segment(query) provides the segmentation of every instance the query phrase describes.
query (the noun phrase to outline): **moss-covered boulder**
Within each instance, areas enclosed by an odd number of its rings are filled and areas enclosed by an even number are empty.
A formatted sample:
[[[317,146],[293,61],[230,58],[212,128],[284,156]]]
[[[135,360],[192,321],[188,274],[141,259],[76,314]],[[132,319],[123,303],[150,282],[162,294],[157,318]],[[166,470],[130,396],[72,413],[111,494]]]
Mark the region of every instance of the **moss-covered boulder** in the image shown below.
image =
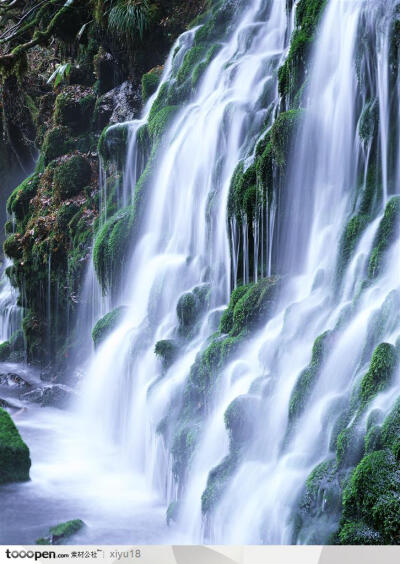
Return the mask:
[[[206,488],[203,493],[201,499],[201,507],[203,515],[211,514],[221,499],[230,481],[238,466],[239,458],[236,454],[231,454],[226,457],[223,460],[220,464],[210,471],[207,482]]]
[[[326,331],[315,340],[312,351],[311,363],[303,370],[299,376],[291,395],[289,406],[289,420],[292,421],[298,417],[303,411],[310,396],[321,370],[325,358],[329,351],[334,335],[333,331]]]
[[[154,352],[160,359],[162,363],[164,370],[166,370],[173,364],[177,357],[179,353],[179,346],[175,341],[171,340],[161,340],[156,343]]]
[[[398,362],[398,356],[395,347],[388,343],[381,343],[375,350],[373,354],[368,372],[365,375],[362,380],[360,388],[360,399],[363,405],[367,403],[376,396],[379,392],[384,390],[390,383]]]
[[[142,76],[142,97],[143,103],[147,102],[147,101],[156,91],[160,82],[163,70],[163,67],[159,66],[152,69],[147,73]]]
[[[180,298],[177,305],[177,315],[179,322],[179,331],[181,335],[189,337],[191,333],[200,317],[205,312],[209,302],[210,290],[209,285],[203,285],[195,288],[190,292],[183,294]]]
[[[339,538],[342,543],[347,543],[351,538],[355,545],[359,542],[364,544],[365,537],[370,540],[369,544],[400,544],[400,471],[397,462],[391,450],[379,450],[365,456],[354,471],[343,493],[343,516],[339,532]]]
[[[128,309],[126,306],[120,306],[107,314],[98,321],[94,327],[92,332],[92,336],[95,348],[99,347],[110,334],[114,331],[121,321],[126,313]]]
[[[96,99],[94,93],[89,89],[85,90],[79,87],[72,86],[64,89],[62,93],[57,96],[54,115],[54,120],[56,125],[65,126],[70,127],[75,133],[80,133],[88,129],[90,125],[95,105]]]
[[[11,194],[7,201],[7,210],[10,215],[14,214],[18,221],[23,221],[29,210],[29,203],[36,194],[40,181],[40,177],[37,173],[26,178]]]
[[[85,523],[79,519],[75,519],[60,524],[49,529],[49,535],[46,537],[38,539],[36,542],[37,545],[52,545],[65,544],[69,539],[80,531],[85,527]]]
[[[19,482],[29,480],[29,472],[31,464],[29,449],[22,439],[10,415],[4,409],[0,408],[0,484],[11,482]]]
[[[230,437],[231,450],[241,449],[249,443],[254,435],[258,412],[260,407],[259,400],[256,396],[242,395],[233,400],[228,407],[224,415],[225,425]]]
[[[400,232],[400,196],[395,196],[390,199],[386,206],[384,215],[381,221],[373,246],[368,267],[368,274],[369,278],[376,278],[382,271],[385,255],[389,248]]]
[[[54,172],[54,191],[60,199],[64,199],[72,197],[81,192],[84,187],[90,184],[92,172],[89,162],[86,158],[81,155],[74,155],[59,163]]]
[[[71,137],[71,132],[69,128],[65,126],[58,126],[47,131],[45,135],[42,147],[42,156],[44,161],[44,165],[47,166],[51,161],[60,157],[68,153],[73,147],[73,141]]]

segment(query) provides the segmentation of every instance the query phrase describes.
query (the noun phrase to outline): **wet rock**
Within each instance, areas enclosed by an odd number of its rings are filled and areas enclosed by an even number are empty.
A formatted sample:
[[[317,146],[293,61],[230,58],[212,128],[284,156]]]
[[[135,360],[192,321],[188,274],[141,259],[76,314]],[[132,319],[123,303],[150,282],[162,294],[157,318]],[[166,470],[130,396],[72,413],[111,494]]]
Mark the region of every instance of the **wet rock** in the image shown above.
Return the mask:
[[[24,390],[30,390],[32,387],[32,385],[19,375],[15,373],[9,372],[10,373],[0,374],[0,384],[3,385]]]
[[[4,409],[0,408],[0,484],[12,482],[29,481],[29,471],[31,464],[29,449],[22,439],[10,415]]]
[[[108,124],[116,124],[134,119],[139,113],[141,106],[141,95],[139,90],[134,88],[133,84],[126,80],[124,83],[108,92],[102,97],[96,108],[96,125],[100,128]]]
[[[60,384],[35,389],[23,395],[21,399],[31,402],[40,404],[43,407],[51,406],[52,407],[56,407],[61,409],[66,408],[69,404],[76,396],[76,392],[67,386]]]
[[[78,532],[86,525],[81,519],[74,519],[60,524],[49,529],[49,536],[42,538],[38,539],[36,542],[37,545],[50,545],[65,544],[65,541]]]

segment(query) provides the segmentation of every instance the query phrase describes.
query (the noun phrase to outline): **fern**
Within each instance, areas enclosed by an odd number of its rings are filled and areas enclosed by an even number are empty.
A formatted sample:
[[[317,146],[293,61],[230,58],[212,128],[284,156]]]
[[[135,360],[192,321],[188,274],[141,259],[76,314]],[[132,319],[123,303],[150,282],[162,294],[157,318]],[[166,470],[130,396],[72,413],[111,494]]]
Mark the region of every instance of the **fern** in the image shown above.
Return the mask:
[[[142,41],[145,32],[150,27],[151,15],[151,9],[148,0],[118,0],[113,3],[108,15],[108,26],[111,34],[121,39],[124,39],[130,42],[136,42],[138,35]]]

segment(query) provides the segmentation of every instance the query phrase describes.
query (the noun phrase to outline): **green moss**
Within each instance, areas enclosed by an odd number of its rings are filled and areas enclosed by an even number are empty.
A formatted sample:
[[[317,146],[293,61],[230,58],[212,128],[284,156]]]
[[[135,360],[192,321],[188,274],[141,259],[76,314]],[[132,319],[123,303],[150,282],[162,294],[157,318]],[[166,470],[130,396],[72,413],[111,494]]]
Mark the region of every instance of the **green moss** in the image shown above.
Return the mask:
[[[192,88],[194,89],[198,84],[205,71],[209,65],[211,61],[219,51],[221,48],[221,44],[216,43],[211,46],[207,51],[203,60],[195,65],[192,74]]]
[[[169,340],[161,340],[156,343],[154,352],[161,360],[164,370],[166,370],[173,364],[177,357],[179,353],[179,348],[175,341]]]
[[[400,321],[400,290],[393,290],[386,298],[381,308],[372,313],[368,321],[367,336],[361,360],[362,363],[367,362],[371,357],[373,350],[386,334],[391,334],[396,328]]]
[[[201,314],[205,312],[208,306],[209,300],[210,290],[208,285],[203,285],[195,288],[192,292],[188,292],[182,295],[179,300],[177,306],[177,315],[179,322],[179,333],[183,336],[189,337],[191,334],[201,316]]]
[[[229,454],[217,467],[210,471],[207,482],[206,488],[202,495],[201,502],[203,515],[211,513],[215,508],[218,502],[226,489],[231,478],[237,468],[239,459],[237,455],[233,454]]]
[[[5,241],[3,245],[3,249],[5,254],[9,257],[17,260],[22,258],[23,249],[20,241],[17,235],[13,234],[8,237]]]
[[[150,117],[148,124],[148,130],[153,141],[153,142],[158,141],[166,130],[169,125],[179,109],[179,106],[166,106],[158,112]]]
[[[162,67],[155,67],[147,73],[142,76],[142,99],[144,103],[155,93],[158,87],[162,75],[163,69]]]
[[[93,329],[92,333],[92,337],[94,344],[95,348],[99,347],[110,334],[114,331],[121,321],[127,311],[127,307],[123,306],[120,306],[107,314],[100,319],[96,324]]]
[[[69,197],[74,196],[83,190],[83,188],[89,184],[91,180],[92,173],[90,165],[87,159],[80,155],[74,155],[69,158],[58,165],[54,173],[54,191],[60,199],[65,199]]]
[[[118,124],[104,129],[99,139],[98,146],[98,152],[105,163],[114,162],[121,168],[124,164],[127,149],[128,135],[129,130],[126,124]]]
[[[129,243],[131,238],[131,234],[133,215],[133,206],[129,206],[118,212],[107,221],[100,230],[96,237],[94,246],[93,257],[95,269],[104,292],[106,292],[119,284],[120,279],[125,262]]]
[[[22,439],[16,427],[9,414],[0,407],[0,484],[11,482],[19,482],[29,480],[29,471],[31,464],[29,449]]]
[[[249,289],[250,285],[243,285],[238,287],[232,292],[228,308],[224,312],[221,318],[220,325],[220,329],[221,333],[230,333],[233,328],[233,317],[234,309],[238,301],[246,294]]]
[[[367,215],[356,215],[351,218],[344,231],[339,244],[339,249],[337,269],[337,277],[340,281],[346,269],[358,243],[365,229],[370,221],[370,217]]]
[[[362,112],[359,123],[359,133],[360,137],[363,141],[367,141],[373,138],[375,131],[377,130],[379,118],[379,109],[377,100],[375,99],[367,102]]]
[[[77,133],[85,131],[90,127],[96,100],[95,95],[91,93],[83,96],[74,92],[73,87],[70,89],[66,89],[60,94],[57,97],[55,105],[54,120],[56,125],[67,126]]]
[[[395,455],[398,456],[398,444],[400,436],[400,399],[398,399],[395,404],[395,405],[390,413],[383,423],[381,433],[381,440],[383,445],[388,448],[392,450]]]
[[[203,59],[206,54],[207,46],[202,44],[200,45],[196,45],[191,48],[186,53],[181,66],[177,75],[177,81],[178,85],[184,83],[191,75],[197,63]]]
[[[8,360],[10,356],[11,352],[11,347],[9,341],[6,341],[0,344],[0,362],[3,362]]]
[[[358,530],[357,524],[363,522],[370,530],[370,537],[375,541],[370,544],[396,544],[400,543],[400,474],[396,459],[389,450],[379,450],[365,456],[354,471],[343,493],[343,516],[339,533],[340,542],[347,542],[350,532]],[[353,541],[356,544],[361,541],[364,535],[356,536]]]
[[[336,471],[336,465],[335,460],[331,459],[323,462],[316,466],[307,478],[304,491],[299,505],[301,512],[307,516],[319,519],[324,513],[330,515],[339,514],[341,507],[341,495],[339,483]]]
[[[367,404],[372,399],[380,392],[387,388],[391,381],[398,361],[396,350],[393,345],[386,343],[381,343],[374,351],[368,371],[362,380],[360,388],[360,399],[363,405]]]
[[[365,437],[365,454],[367,454],[381,449],[382,445],[382,434],[380,425],[375,425],[370,428]]]
[[[377,277],[381,273],[385,255],[390,246],[398,235],[400,222],[400,196],[395,196],[389,200],[386,206],[385,212],[380,224],[374,243],[368,266],[368,276],[372,279]]]
[[[313,347],[311,361],[307,368],[302,371],[298,379],[291,395],[289,407],[289,420],[291,421],[297,418],[303,411],[309,398],[313,388],[321,371],[322,365],[332,341],[333,333],[332,331],[326,331],[315,340]]]
[[[15,214],[17,221],[23,221],[29,213],[29,204],[32,198],[36,195],[40,180],[40,175],[35,174],[30,176],[19,185],[11,194],[7,201],[7,210],[10,215]]]
[[[279,70],[279,91],[281,95],[286,97],[289,101],[293,100],[300,90],[305,77],[310,49],[314,40],[315,34],[323,9],[326,4],[326,0],[300,0],[297,5],[296,12],[296,27],[292,36],[289,53],[284,64]]]
[[[157,143],[153,147],[145,169],[136,185],[133,204],[121,210],[108,220],[98,233],[95,240],[93,255],[94,264],[97,275],[104,292],[117,292],[123,271],[127,258],[127,251],[133,243],[137,234],[140,223],[142,206],[144,201],[144,196],[151,180],[156,160],[157,152]]]
[[[179,427],[175,434],[171,450],[171,453],[173,457],[173,466],[172,470],[174,475],[177,480],[182,480],[186,474],[190,464],[197,442],[199,434],[199,428],[196,422],[188,422]]]
[[[255,329],[264,321],[268,319],[272,312],[276,299],[276,295],[279,288],[279,279],[275,277],[260,279],[257,283],[249,285],[245,294],[238,299],[234,307],[232,316],[233,320],[230,336],[235,337],[241,335],[246,334]]]
[[[71,132],[69,128],[64,126],[59,126],[52,129],[48,130],[44,138],[42,149],[42,153],[44,166],[46,166],[53,160],[70,152],[74,148],[74,144],[71,138]]]
[[[65,544],[65,541],[71,537],[79,532],[85,525],[83,521],[79,519],[74,519],[50,528],[49,531],[49,536],[44,538],[38,539],[36,542],[37,545],[52,545]]]

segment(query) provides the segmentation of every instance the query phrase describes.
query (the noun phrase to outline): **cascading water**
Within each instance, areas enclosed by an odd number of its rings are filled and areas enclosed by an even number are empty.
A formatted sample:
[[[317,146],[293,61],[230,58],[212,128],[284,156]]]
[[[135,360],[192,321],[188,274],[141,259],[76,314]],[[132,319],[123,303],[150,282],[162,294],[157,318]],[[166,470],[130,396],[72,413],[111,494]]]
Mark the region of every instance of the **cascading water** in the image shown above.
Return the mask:
[[[120,445],[120,456],[139,474],[146,472],[173,506],[180,504],[174,519],[184,539],[194,542],[264,543],[324,542],[337,525],[337,515],[325,516],[319,537],[307,525],[294,537],[294,512],[307,475],[320,461],[332,458],[331,444],[337,416],[349,398],[373,350],[366,351],[368,320],[398,286],[398,243],[375,285],[361,289],[387,200],[396,186],[390,181],[397,170],[388,153],[388,125],[390,121],[389,78],[389,27],[395,3],[330,2],[327,7],[319,32],[305,96],[306,105],[291,153],[286,180],[276,201],[251,224],[245,216],[241,228],[231,221],[233,271],[235,284],[242,270],[242,281],[276,273],[286,275],[274,316],[240,353],[240,359],[231,362],[220,377],[184,483],[174,484],[170,457],[155,430],[179,396],[196,355],[212,330],[212,311],[219,311],[229,295],[230,262],[226,212],[230,180],[237,162],[248,154],[266,117],[271,125],[279,105],[273,76],[283,59],[290,19],[283,1],[270,3],[266,22],[258,20],[264,2],[255,2],[244,11],[234,33],[209,66],[194,100],[178,113],[170,126],[153,180],[140,235],[132,257],[127,296],[129,308],[123,322],[101,348],[93,363],[84,396],[91,397],[91,409],[85,404],[89,427],[94,413],[102,405],[102,437]],[[212,309],[177,361],[162,375],[154,353],[155,342],[175,337],[177,322],[173,304],[200,284],[210,285]],[[226,470],[228,477],[218,503],[207,515],[205,528],[201,513],[203,497],[210,494],[210,473],[232,450],[223,418],[228,406],[244,397],[251,398],[253,432],[236,468]],[[368,189],[374,192],[375,203],[345,265],[340,264],[344,226],[359,211]],[[304,376],[313,343],[321,333],[320,344],[328,349],[316,376],[309,382]],[[126,177],[137,179],[135,139],[138,124],[133,124]],[[378,114],[379,130],[365,135],[367,112]],[[253,228],[253,273],[250,268],[248,233]],[[372,190],[368,170],[373,166],[381,172]],[[395,342],[393,325],[379,339]],[[363,42],[373,42],[371,52],[358,56]],[[269,104],[258,105],[270,81]],[[364,427],[369,412],[383,401],[379,397],[363,416]],[[389,411],[395,396],[395,381],[385,413]],[[302,396],[302,386],[307,386],[308,400]],[[360,76],[365,78],[365,87],[360,87]],[[239,245],[243,256],[239,265]],[[356,305],[351,301],[358,292]]]
[[[93,415],[102,407],[101,434],[98,423],[96,433],[101,439],[100,447],[104,449],[103,440],[120,446],[120,458],[127,459],[137,474],[146,472],[161,489],[162,493],[173,500],[177,492],[170,478],[171,468],[160,438],[156,438],[155,429],[165,415],[168,404],[179,392],[202,344],[215,326],[215,320],[230,295],[230,255],[227,231],[227,202],[232,174],[240,158],[244,156],[266,120],[272,122],[278,104],[276,73],[285,53],[291,22],[285,1],[273,2],[256,1],[242,11],[230,37],[210,63],[199,85],[195,98],[178,113],[170,126],[158,155],[157,163],[137,245],[134,250],[123,303],[131,304],[121,325],[102,346],[94,359],[82,395],[91,401],[85,400],[84,410],[89,430],[96,419]],[[203,319],[199,333],[187,342],[184,353],[168,372],[162,376],[159,363],[154,354],[155,344],[176,335],[177,320],[175,309],[180,297],[197,288],[196,292],[210,294],[210,311]],[[201,527],[200,495],[196,484],[204,488],[209,468],[219,460],[219,448],[207,454],[208,458],[200,473],[187,487],[196,497],[195,520],[186,532],[189,538],[199,538]],[[147,120],[151,106],[150,102],[144,119],[129,125],[130,140],[122,200],[129,201],[129,189],[137,179],[137,147],[136,134]],[[180,42],[187,51],[193,41],[193,31],[180,38]],[[170,79],[171,57],[164,73],[164,83]]]
[[[17,292],[11,285],[9,279],[5,276],[3,271],[0,282],[0,341],[3,342],[9,340],[15,332],[21,328],[22,316],[22,310],[17,304]],[[10,265],[7,262],[6,267]]]
[[[366,381],[370,364],[382,345],[389,356],[398,354],[400,326],[399,218],[400,140],[398,53],[393,46],[393,23],[399,0],[328,0],[324,5],[304,87],[284,113],[278,90],[278,72],[288,53],[296,3],[284,0],[256,0],[224,4],[238,6],[223,41],[207,53],[208,61],[190,99],[180,82],[201,26],[181,35],[170,54],[158,89],[148,102],[141,119],[111,127],[106,135],[127,131],[126,163],[111,206],[105,169],[101,181],[101,227],[116,209],[122,214],[139,199],[137,188],[150,168],[151,174],[137,232],[133,231],[129,261],[108,301],[101,297],[90,266],[82,293],[78,330],[86,334],[98,317],[115,306],[124,306],[122,320],[94,353],[75,413],[59,415],[58,428],[65,430],[56,464],[50,459],[34,467],[33,480],[41,492],[57,500],[61,490],[74,498],[96,541],[95,527],[104,530],[104,520],[126,528],[115,540],[125,542],[300,543],[326,543],[339,528],[343,485],[364,454],[364,438],[372,420],[382,424],[399,396],[400,378],[398,366],[385,383]],[[171,84],[178,92],[168,126],[159,139],[153,110]],[[277,290],[252,327],[244,302],[248,288],[262,288],[251,305],[254,311],[272,286]],[[239,205],[235,199],[237,178],[251,178]],[[284,174],[275,165],[266,173],[262,157],[273,153]],[[102,518],[84,513],[88,506],[101,508]],[[292,138],[288,149],[279,135],[279,127]],[[152,150],[142,150],[145,136],[152,138]],[[224,312],[233,288],[233,310]],[[161,527],[167,505],[168,533]],[[146,532],[154,521],[157,540]],[[259,180],[268,176],[267,187]]]

